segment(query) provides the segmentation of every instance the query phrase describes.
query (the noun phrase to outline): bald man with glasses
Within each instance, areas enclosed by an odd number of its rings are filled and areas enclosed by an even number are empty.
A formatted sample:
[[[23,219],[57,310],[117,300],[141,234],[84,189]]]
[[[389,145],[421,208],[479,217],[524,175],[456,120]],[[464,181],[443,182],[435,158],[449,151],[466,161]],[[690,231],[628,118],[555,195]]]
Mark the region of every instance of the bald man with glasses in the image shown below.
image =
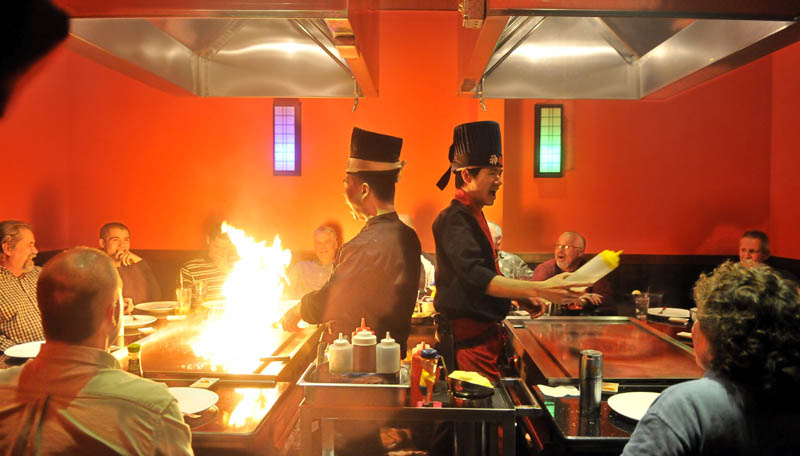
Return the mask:
[[[559,236],[554,248],[554,258],[538,265],[534,271],[533,280],[538,281],[546,280],[551,277],[566,272],[573,272],[580,268],[588,259],[583,257],[586,245],[586,240],[579,232],[567,231]],[[605,299],[611,298],[612,292],[609,282],[604,278],[595,283],[592,287],[587,288],[586,292],[576,301],[568,305],[568,309],[577,310],[582,309],[585,304],[589,304],[593,306],[598,306],[603,303]]]

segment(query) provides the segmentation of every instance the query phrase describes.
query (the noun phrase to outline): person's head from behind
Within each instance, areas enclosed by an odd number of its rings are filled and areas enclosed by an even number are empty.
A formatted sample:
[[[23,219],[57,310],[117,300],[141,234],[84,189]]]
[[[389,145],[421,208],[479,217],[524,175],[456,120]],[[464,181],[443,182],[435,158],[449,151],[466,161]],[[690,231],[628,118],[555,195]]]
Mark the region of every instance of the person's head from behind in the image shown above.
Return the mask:
[[[387,205],[393,205],[398,175],[398,171],[391,172],[363,172],[347,173],[344,180],[344,193],[346,202],[354,218],[358,220],[366,220],[370,217],[376,215],[378,206]]]
[[[709,275],[702,274],[694,288],[694,297],[698,306],[697,319],[692,331],[696,356],[698,364],[744,386],[754,393],[773,398],[782,393],[795,392],[794,388],[800,385],[800,331],[800,298],[795,284],[782,278],[776,271],[765,265],[749,268],[739,263],[726,262],[717,268]]]
[[[317,228],[314,232],[314,248],[315,254],[320,263],[324,265],[331,264],[334,260],[339,246],[338,245],[337,234],[333,228],[326,225],[324,225]]]
[[[0,222],[0,265],[2,265],[14,273],[20,272],[20,273],[32,271],[34,267],[34,259],[38,252],[35,246],[35,240],[31,226],[21,221],[10,220]]]
[[[740,262],[747,267],[751,267],[756,265],[765,263],[770,255],[769,237],[763,232],[758,230],[749,230],[744,232],[739,241],[739,254]]]
[[[43,268],[37,286],[37,296],[46,340],[78,345],[84,345],[105,348],[118,333],[121,322],[121,281],[113,261],[102,251],[86,247],[78,247],[60,253],[47,262]]]
[[[7,45],[0,53],[0,118],[4,113],[18,80],[41,58],[67,37],[69,26],[68,16],[48,0],[13,0],[3,3],[3,11],[0,15],[0,40]]]
[[[222,232],[219,227],[210,231],[207,237],[207,255],[209,260],[219,269],[224,272],[230,272],[239,259],[238,253],[235,246],[226,232]]]
[[[571,272],[577,269],[579,265],[580,259],[585,250],[586,244],[585,238],[577,232],[568,231],[561,234],[558,238],[555,246],[554,255],[556,263],[561,270]]]
[[[116,260],[123,254],[129,251],[131,246],[131,237],[129,228],[121,222],[110,222],[103,225],[99,232],[99,246],[107,255]]]
[[[502,230],[500,226],[492,221],[487,221],[494,245],[495,243],[495,248],[499,250],[502,239]]]
[[[350,148],[350,154],[343,183],[345,200],[355,220],[366,220],[378,213],[381,208],[393,207],[396,186],[400,170],[406,165],[399,158],[403,142],[402,138],[369,131],[354,127],[352,132]]]

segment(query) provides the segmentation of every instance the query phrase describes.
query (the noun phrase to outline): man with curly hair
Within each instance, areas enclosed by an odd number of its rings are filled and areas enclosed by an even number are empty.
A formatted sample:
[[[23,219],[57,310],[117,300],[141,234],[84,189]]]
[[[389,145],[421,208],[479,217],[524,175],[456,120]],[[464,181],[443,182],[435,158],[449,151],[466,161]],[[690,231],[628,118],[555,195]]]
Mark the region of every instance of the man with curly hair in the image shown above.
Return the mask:
[[[675,385],[665,390],[653,404],[639,423],[622,455],[647,454],[671,455],[706,454],[742,455],[759,454],[796,454],[800,443],[800,396],[797,392],[800,385],[800,300],[796,287],[769,267],[759,266],[748,268],[739,263],[725,262],[710,275],[701,275],[693,290],[698,309],[697,320],[692,329],[696,361],[706,372],[703,378]]]

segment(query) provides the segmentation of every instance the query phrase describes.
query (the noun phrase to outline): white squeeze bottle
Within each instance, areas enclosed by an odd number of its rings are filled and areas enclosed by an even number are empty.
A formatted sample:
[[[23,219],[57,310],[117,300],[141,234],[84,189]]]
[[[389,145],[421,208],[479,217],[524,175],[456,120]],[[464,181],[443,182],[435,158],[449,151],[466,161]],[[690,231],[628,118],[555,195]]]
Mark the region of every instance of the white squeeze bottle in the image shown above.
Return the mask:
[[[338,372],[340,373],[353,371],[353,346],[348,341],[340,331],[339,338],[335,340],[329,350],[330,366],[330,372]]]
[[[400,368],[400,346],[395,340],[391,338],[389,331],[387,331],[386,338],[382,339],[380,344],[377,345],[377,373],[388,373],[390,374],[399,372]]]
[[[617,252],[607,250],[603,250],[577,270],[567,277],[567,281],[579,283],[594,283],[615,269],[619,266],[621,250]]]

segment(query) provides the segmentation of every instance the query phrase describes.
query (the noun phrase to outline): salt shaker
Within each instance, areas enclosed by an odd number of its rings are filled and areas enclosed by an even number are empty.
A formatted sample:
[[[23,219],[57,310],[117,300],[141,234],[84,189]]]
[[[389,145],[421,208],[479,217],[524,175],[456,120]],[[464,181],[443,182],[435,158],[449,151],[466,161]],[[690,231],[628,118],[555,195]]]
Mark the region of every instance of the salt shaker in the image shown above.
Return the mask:
[[[599,414],[601,398],[603,373],[602,366],[602,352],[595,350],[582,350],[580,361],[580,413],[586,415],[595,415]]]

